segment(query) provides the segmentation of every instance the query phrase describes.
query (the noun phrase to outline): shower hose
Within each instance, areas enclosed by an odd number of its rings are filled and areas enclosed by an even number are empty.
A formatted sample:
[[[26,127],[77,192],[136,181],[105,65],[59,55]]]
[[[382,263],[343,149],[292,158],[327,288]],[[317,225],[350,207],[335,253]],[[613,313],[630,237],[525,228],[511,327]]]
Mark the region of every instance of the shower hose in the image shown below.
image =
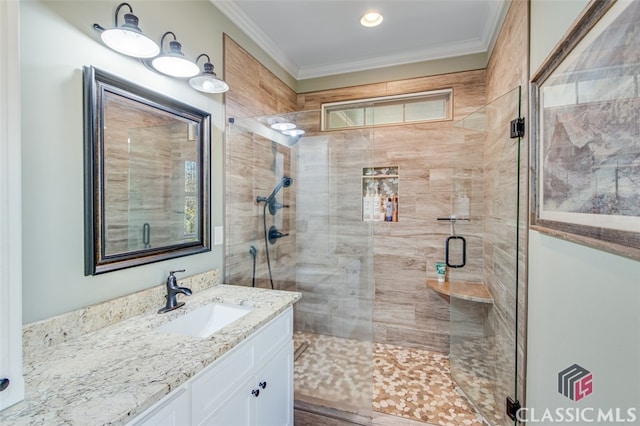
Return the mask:
[[[271,265],[270,266],[269,246],[267,226],[266,215],[267,202],[265,202],[263,208],[263,223],[264,233],[265,251],[268,270],[271,289],[274,289],[274,285],[273,283]]]

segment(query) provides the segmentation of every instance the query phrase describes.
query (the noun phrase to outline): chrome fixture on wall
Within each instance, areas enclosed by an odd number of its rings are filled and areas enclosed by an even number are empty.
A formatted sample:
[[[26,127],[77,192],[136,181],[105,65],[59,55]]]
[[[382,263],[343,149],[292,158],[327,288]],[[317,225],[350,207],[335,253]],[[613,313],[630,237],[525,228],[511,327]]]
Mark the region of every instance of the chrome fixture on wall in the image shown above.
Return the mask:
[[[163,34],[159,45],[143,33],[138,25],[139,20],[133,13],[132,7],[127,3],[122,3],[117,6],[114,19],[115,23],[114,28],[107,29],[96,23],[92,26],[96,31],[100,32],[102,41],[113,50],[128,56],[140,59],[144,65],[153,70],[168,76],[178,78],[190,78],[189,85],[199,91],[207,93],[223,93],[229,90],[229,86],[213,72],[214,68],[207,53],[199,55],[195,61],[189,60],[182,51],[182,44],[177,41],[177,37],[172,31],[168,31]],[[118,15],[121,8],[127,6],[130,12],[124,15],[125,23],[118,27]],[[170,35],[174,38],[169,43],[169,51],[163,51],[164,39]],[[200,75],[200,67],[196,64],[201,57],[206,57],[207,61],[204,65],[204,70]]]

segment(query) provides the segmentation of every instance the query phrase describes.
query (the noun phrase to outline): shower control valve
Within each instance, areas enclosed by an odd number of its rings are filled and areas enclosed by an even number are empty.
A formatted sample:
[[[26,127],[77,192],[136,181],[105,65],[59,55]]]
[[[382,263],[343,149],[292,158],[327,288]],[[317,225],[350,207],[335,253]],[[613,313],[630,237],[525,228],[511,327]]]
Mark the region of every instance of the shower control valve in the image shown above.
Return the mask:
[[[289,233],[283,233],[278,230],[275,226],[271,226],[268,233],[268,239],[270,244],[274,244],[277,239],[284,237],[289,235]]]

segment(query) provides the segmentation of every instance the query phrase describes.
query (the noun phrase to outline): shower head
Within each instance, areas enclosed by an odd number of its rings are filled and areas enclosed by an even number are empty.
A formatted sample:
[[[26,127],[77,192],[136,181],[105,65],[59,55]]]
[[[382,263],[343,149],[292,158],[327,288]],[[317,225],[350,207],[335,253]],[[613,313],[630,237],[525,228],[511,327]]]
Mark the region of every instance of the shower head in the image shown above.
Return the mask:
[[[265,197],[257,197],[257,201],[260,202],[264,202],[267,204],[271,203],[276,195],[280,189],[284,187],[288,187],[293,183],[293,179],[291,177],[285,176],[281,179],[281,180],[276,186],[268,197],[264,198]]]
[[[281,179],[281,180],[279,184],[275,187],[271,194],[267,198],[265,202],[268,204],[270,203],[281,188],[285,187],[289,187],[292,183],[293,181],[291,177],[285,176]]]

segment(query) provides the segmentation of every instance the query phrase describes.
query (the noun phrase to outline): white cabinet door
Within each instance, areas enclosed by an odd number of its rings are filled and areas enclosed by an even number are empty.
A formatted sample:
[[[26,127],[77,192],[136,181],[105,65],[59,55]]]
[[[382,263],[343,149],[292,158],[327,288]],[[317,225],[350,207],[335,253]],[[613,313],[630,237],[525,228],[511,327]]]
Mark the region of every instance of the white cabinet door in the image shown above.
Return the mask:
[[[211,414],[219,409],[230,396],[235,393],[239,386],[254,375],[254,348],[250,341],[242,343],[195,377],[191,382],[192,420],[194,425],[206,424],[205,419],[209,419]]]
[[[130,425],[141,426],[182,426],[191,424],[191,405],[189,387],[185,384],[175,390],[133,421]]]
[[[199,425],[214,426],[249,426],[254,424],[254,406],[256,397],[250,392],[254,387],[254,378],[252,377],[241,384],[212,414],[212,415]]]
[[[260,426],[282,426],[293,425],[293,342],[289,341],[256,375],[257,387],[260,391],[259,396],[255,399],[256,405],[256,421],[253,425]]]
[[[22,368],[22,304],[21,300],[22,282],[22,260],[21,217],[20,104],[19,53],[19,1],[0,1],[0,130],[0,197],[0,325],[0,403],[1,410],[24,399],[24,382]]]
[[[216,410],[202,425],[213,426],[293,426],[293,420],[293,342],[289,342],[278,351],[276,355],[261,368],[255,375],[241,384]]]

